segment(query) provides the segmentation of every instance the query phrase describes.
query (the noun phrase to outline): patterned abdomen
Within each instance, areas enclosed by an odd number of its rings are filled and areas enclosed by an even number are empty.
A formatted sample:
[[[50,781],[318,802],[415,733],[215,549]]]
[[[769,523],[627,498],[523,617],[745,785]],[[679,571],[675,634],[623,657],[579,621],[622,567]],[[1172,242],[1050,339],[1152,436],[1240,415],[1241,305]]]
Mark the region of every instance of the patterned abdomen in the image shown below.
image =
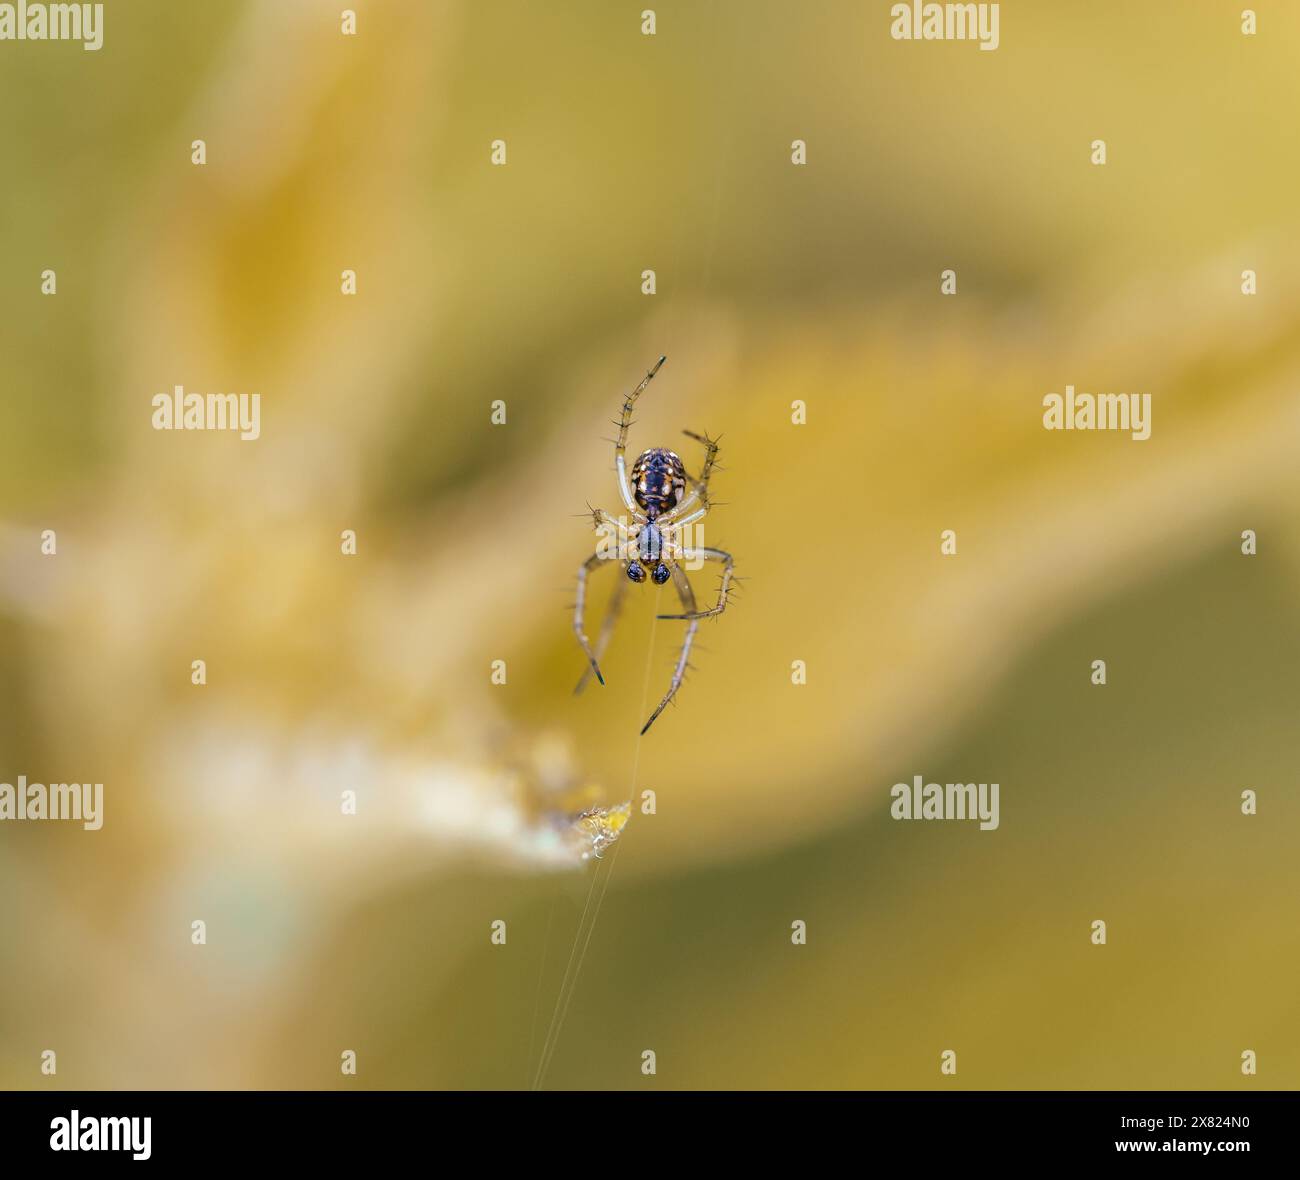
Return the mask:
[[[683,465],[678,455],[668,449],[656,448],[643,452],[633,465],[631,481],[635,500],[651,520],[670,511],[685,497],[685,475]]]

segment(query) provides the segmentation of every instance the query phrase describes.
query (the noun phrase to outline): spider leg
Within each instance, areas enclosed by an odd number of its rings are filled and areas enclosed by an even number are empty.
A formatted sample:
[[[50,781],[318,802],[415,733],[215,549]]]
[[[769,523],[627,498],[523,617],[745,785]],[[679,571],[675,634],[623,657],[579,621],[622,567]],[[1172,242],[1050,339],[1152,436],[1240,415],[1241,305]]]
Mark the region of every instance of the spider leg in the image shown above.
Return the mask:
[[[721,614],[725,609],[733,575],[734,560],[731,554],[716,548],[702,548],[682,551],[683,560],[703,559],[722,562],[724,567],[716,606],[703,611],[696,610],[693,603],[687,609],[687,613],[676,615],[658,615],[659,619],[685,619],[696,620]]]
[[[601,508],[587,505],[595,531],[600,534],[595,555],[606,560],[616,555],[621,561],[628,540],[628,529],[625,518],[621,520],[615,518]]]
[[[634,513],[638,511],[628,480],[626,458],[625,453],[628,433],[632,420],[632,414],[636,401],[656,374],[667,357],[661,356],[637,387],[624,400],[619,425],[619,432],[615,447],[615,461],[621,497],[629,511]]]
[[[642,729],[641,734],[644,735],[675,695],[683,679],[687,665],[691,648],[698,625],[695,614],[696,603],[692,589],[686,575],[674,562],[671,567],[674,582],[686,614],[679,616],[659,616],[660,618],[671,617],[690,619],[685,635],[682,648],[675,666],[669,689]]]
[[[686,497],[669,515],[669,521],[674,520],[697,502],[703,506],[692,514],[692,520],[696,520],[712,507],[708,500],[708,479],[714,471],[714,465],[718,459],[718,439],[709,437],[705,434],[695,434],[693,430],[681,430],[682,434],[705,446],[705,464],[699,471],[699,477],[697,481],[687,472],[686,479],[690,486],[690,490]]]
[[[609,528],[618,529],[619,521],[601,508],[587,505],[591,516],[594,528],[598,531]]]
[[[690,523],[704,515],[711,507],[708,497],[708,483],[714,467],[719,448],[718,440],[705,435],[683,430],[683,434],[703,444],[706,449],[705,460],[698,479],[691,477],[688,472],[686,477],[691,489],[681,502],[662,518],[664,523]],[[702,503],[702,507],[698,509],[684,522],[679,522],[678,518],[685,512],[693,507],[697,502]]]
[[[695,523],[706,515],[710,509],[708,505],[703,505],[682,519],[672,518],[662,523],[672,526],[676,530],[680,530]]]
[[[607,609],[594,650],[594,662],[598,663],[603,656],[619,616],[623,599],[629,583],[627,578],[621,576],[617,582],[608,604]],[[593,671],[594,664],[585,669],[574,690],[575,696],[583,691]]]
[[[586,594],[586,586],[588,575],[606,560],[597,552],[587,559],[579,568],[573,628],[582,649],[589,661],[590,671],[594,672],[599,683],[603,686],[605,682],[597,661],[597,657],[592,650],[585,632],[583,620]]]

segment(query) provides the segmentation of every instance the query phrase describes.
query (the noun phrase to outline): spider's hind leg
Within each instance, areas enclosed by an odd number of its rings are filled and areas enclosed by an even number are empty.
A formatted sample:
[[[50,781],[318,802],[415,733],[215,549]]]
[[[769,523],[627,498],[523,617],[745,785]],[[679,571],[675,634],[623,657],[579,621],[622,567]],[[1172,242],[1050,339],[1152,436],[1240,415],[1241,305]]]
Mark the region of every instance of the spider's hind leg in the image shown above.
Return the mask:
[[[662,365],[666,360],[666,356],[661,356],[643,379],[632,392],[625,397],[618,422],[619,431],[615,444],[615,462],[621,498],[630,513],[635,514],[638,507],[628,480],[626,458],[625,454],[629,430],[632,423],[632,414],[637,400],[655,376]]]
[[[711,506],[708,496],[708,483],[715,466],[719,440],[710,437],[706,434],[683,431],[684,435],[703,444],[706,450],[705,457],[699,478],[693,477],[686,471],[685,476],[689,489],[683,500],[672,509],[664,518],[665,523],[692,523],[704,515]]]
[[[705,507],[709,507],[708,490],[708,483],[715,466],[719,448],[720,438],[713,438],[703,432],[697,433],[690,431],[683,431],[684,435],[702,444],[705,449],[705,458],[698,478],[691,481]]]

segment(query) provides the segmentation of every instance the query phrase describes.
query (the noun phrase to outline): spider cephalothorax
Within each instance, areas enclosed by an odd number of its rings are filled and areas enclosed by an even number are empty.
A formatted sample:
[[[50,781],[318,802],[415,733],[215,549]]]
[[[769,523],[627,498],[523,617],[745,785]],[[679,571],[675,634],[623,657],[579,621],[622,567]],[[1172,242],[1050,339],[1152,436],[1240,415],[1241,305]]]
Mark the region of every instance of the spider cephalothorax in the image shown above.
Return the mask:
[[[580,567],[573,628],[590,664],[576,687],[580,691],[592,673],[603,686],[604,680],[598,662],[608,643],[627,582],[664,584],[673,579],[684,613],[657,616],[687,622],[685,638],[668,692],[640,732],[645,733],[677,692],[683,677],[699,620],[723,613],[733,583],[733,558],[721,549],[701,547],[688,549],[678,540],[682,529],[701,519],[709,511],[708,484],[718,452],[717,442],[704,434],[683,433],[705,446],[706,452],[699,479],[691,478],[678,454],[663,447],[644,451],[632,466],[630,481],[626,463],[626,443],[634,405],[666,359],[662,357],[624,402],[615,447],[615,463],[621,496],[631,520],[621,525],[601,509],[591,510],[597,528],[618,531],[626,540],[610,552],[600,549]],[[594,650],[589,643],[583,624],[587,576],[608,560],[622,563],[626,576],[616,588]],[[717,605],[705,610],[697,609],[694,593],[681,562],[716,561],[723,565]]]
[[[667,582],[671,576],[671,571],[663,559],[665,555],[665,533],[652,519],[635,528],[628,546],[627,577],[637,584],[645,580],[647,573],[655,584],[661,585]],[[669,545],[673,544],[669,532]]]

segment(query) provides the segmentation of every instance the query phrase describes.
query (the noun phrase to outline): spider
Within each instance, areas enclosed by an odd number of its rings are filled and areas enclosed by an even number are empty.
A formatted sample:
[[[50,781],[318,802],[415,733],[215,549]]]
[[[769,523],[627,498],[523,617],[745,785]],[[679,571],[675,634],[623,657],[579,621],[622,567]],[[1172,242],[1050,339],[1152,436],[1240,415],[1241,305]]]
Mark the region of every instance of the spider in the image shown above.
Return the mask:
[[[675,695],[683,679],[699,621],[723,613],[733,584],[733,555],[716,548],[685,549],[679,541],[680,530],[702,519],[709,510],[708,483],[718,452],[718,442],[704,434],[682,432],[706,448],[699,479],[689,477],[679,456],[666,448],[647,449],[634,462],[629,479],[625,451],[634,405],[667,359],[662,355],[636,388],[624,399],[614,457],[620,494],[632,521],[626,530],[626,541],[611,553],[599,549],[579,567],[573,629],[589,663],[574,692],[581,692],[592,673],[603,687],[605,680],[598,664],[610,639],[628,583],[641,584],[648,579],[660,587],[672,579],[682,605],[682,613],[657,615],[658,619],[687,621],[687,629],[668,690],[640,732],[644,735]],[[602,562],[620,564],[626,576],[616,584],[594,651],[583,628],[587,578]],[[717,603],[708,609],[698,609],[694,593],[680,561],[718,561],[723,567]],[[591,512],[596,529],[619,529],[619,522],[597,507]]]

